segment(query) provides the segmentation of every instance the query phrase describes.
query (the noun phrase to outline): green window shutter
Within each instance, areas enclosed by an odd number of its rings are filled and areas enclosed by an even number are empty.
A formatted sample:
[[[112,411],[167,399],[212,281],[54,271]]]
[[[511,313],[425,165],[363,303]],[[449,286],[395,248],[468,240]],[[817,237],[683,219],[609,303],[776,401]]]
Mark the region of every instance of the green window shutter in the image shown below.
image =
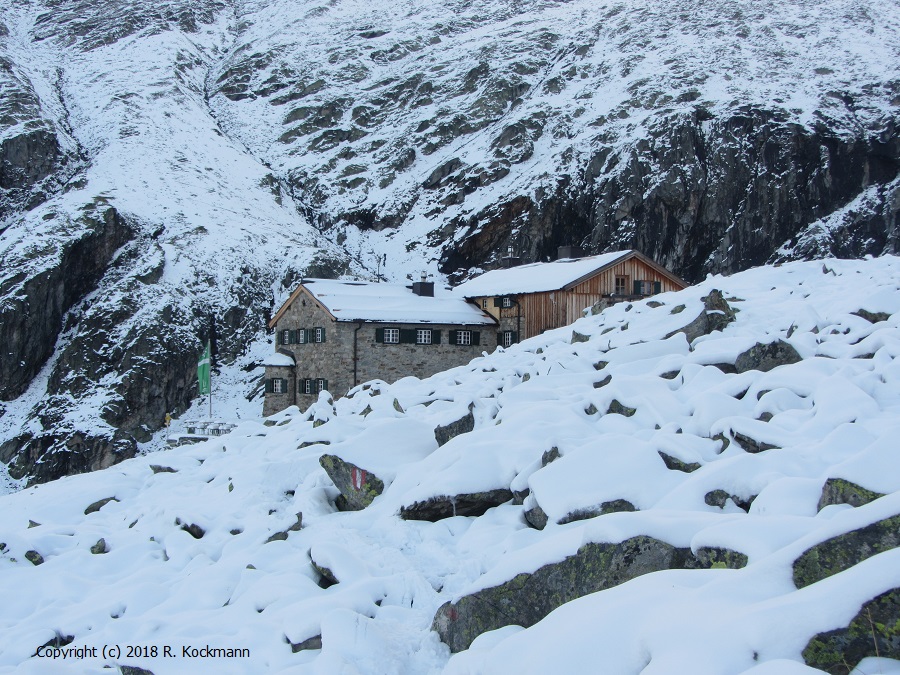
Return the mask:
[[[501,331],[497,332],[496,336],[497,340],[496,344],[499,346],[503,346],[503,332]]]
[[[661,293],[661,283],[660,281],[657,281],[653,282],[653,289],[654,294],[658,294]]]
[[[472,345],[476,346],[480,345],[480,332],[476,331],[472,331]]]
[[[502,307],[502,297],[494,297],[493,300],[493,306],[496,308]]]
[[[323,390],[328,390],[329,384],[327,379],[324,380]]]
[[[276,328],[275,336],[276,338],[275,343],[276,341],[276,345],[280,345],[282,344],[281,339],[282,334],[281,331]]]
[[[441,335],[442,331],[438,330],[432,330],[432,344],[437,345],[441,344]]]
[[[375,339],[376,343],[384,343],[384,334],[385,328],[376,328],[375,333]]]
[[[518,332],[514,331],[512,333],[512,343],[514,344],[518,342],[519,340],[519,336]]]
[[[400,329],[399,343],[404,344],[415,344],[416,340],[416,333],[415,329]]]
[[[637,280],[636,279],[633,283],[633,295],[641,295],[642,286],[642,282]]]
[[[265,393],[273,393],[274,389],[273,379],[271,378],[266,378],[265,381]]]
[[[458,344],[458,330],[450,330],[448,336],[449,344],[454,345]]]
[[[288,384],[288,380],[282,378],[281,381],[281,391],[284,393],[289,393]]]
[[[290,344],[297,344],[298,342],[297,334],[298,332],[297,330],[293,330],[289,332],[289,340]]]

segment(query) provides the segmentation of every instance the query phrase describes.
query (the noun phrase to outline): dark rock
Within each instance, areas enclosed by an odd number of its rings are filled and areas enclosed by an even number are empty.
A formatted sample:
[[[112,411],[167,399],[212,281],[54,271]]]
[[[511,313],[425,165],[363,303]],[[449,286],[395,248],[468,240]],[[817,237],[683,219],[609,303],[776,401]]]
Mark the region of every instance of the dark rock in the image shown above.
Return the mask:
[[[136,666],[122,665],[118,665],[121,675],[154,675],[153,671]]]
[[[523,573],[498,586],[485,589],[464,597],[455,603],[446,603],[438,609],[431,627],[454,653],[467,649],[473,640],[482,633],[509,625],[531,627],[556,608],[579,597],[616,586],[644,574],[665,569],[684,568],[691,555],[689,551],[646,536],[637,536],[616,544],[590,543],[583,546],[573,555],[560,562],[548,564],[529,574]]]
[[[758,343],[738,356],[734,364],[737,374],[753,370],[767,372],[779,366],[797,363],[802,359],[799,353],[788,343],[778,340],[768,344]]]
[[[37,527],[38,527],[42,524],[29,519],[28,528],[29,529]]]
[[[697,463],[686,463],[662,451],[657,451],[668,469],[681,471],[686,473],[690,473],[701,468],[701,464]]]
[[[30,562],[36,566],[40,565],[44,563],[44,559],[41,554],[34,550],[30,550],[25,553],[24,557]]]
[[[322,639],[321,635],[317,635],[297,643],[291,643],[288,639],[292,652],[295,653],[306,650],[313,650],[322,649]]]
[[[200,526],[194,523],[189,524],[183,523],[176,521],[176,524],[181,525],[181,529],[189,534],[196,539],[201,539],[205,534],[205,530]]]
[[[299,531],[302,527],[302,513],[296,513],[296,522],[285,530],[272,534],[265,542],[269,543],[273,541],[284,540],[288,538],[290,532]]]
[[[847,627],[817,634],[808,643],[802,654],[805,663],[809,666],[833,675],[848,675],[865,657],[877,657],[900,660],[900,588],[894,588],[863,604],[858,613]]]
[[[54,638],[41,645],[41,648],[58,648],[66,646],[72,643],[75,638],[73,635],[64,635],[57,632]]]
[[[422,520],[434,522],[441,519],[456,516],[481,516],[489,509],[509,501],[513,498],[512,492],[505,488],[497,488],[489,491],[451,496],[436,496],[422,502],[418,502],[401,508],[400,515],[404,520]]]
[[[715,547],[700,547],[694,555],[694,560],[689,562],[686,567],[697,569],[739,569],[747,566],[748,558],[746,554],[725,548]]]
[[[94,502],[84,509],[84,515],[88,515],[95,512],[98,512],[102,507],[111,502],[118,502],[119,500],[115,497],[108,497]]]
[[[523,505],[525,500],[530,494],[530,489],[527,487],[521,490],[512,490],[513,498],[512,500],[514,505]]]
[[[666,339],[680,333],[684,333],[688,342],[692,342],[700,336],[723,330],[727,325],[735,320],[735,312],[728,304],[720,291],[714,289],[704,299],[704,308],[695,319],[683,327],[666,335]],[[685,309],[683,305],[679,305],[681,310]],[[672,313],[678,313],[673,309]]]
[[[561,457],[558,447],[554,446],[550,450],[546,451],[542,454],[541,461],[541,466],[544,467]]]
[[[900,514],[853,531],[842,534],[813,546],[805,552],[793,563],[793,578],[795,586],[799,589],[845,570],[876,554],[896,548],[900,543]]]
[[[631,417],[636,413],[636,409],[625,406],[617,400],[613,399],[608,408],[605,414],[619,414],[627,417]]]
[[[733,436],[735,441],[742,446],[745,451],[750,453],[755,454],[772,449],[777,449],[778,446],[769,443],[756,440],[746,435],[737,432],[733,432]]]
[[[601,388],[609,384],[612,378],[611,375],[605,375],[607,376],[598,381],[593,383],[593,388]]]
[[[633,512],[637,510],[635,506],[630,501],[623,499],[617,499],[608,501],[602,503],[599,507],[579,509],[568,514],[558,521],[558,524],[564,524],[588,519],[612,513],[623,512]]]
[[[175,469],[170,467],[159,465],[151,464],[150,467],[151,471],[155,474],[164,473],[176,473],[179,472]]]
[[[320,464],[325,470],[329,477],[341,493],[343,500],[340,504],[336,503],[340,510],[361,510],[370,504],[384,489],[384,482],[372,473],[343,460],[335,455],[323,455],[320,459]]]
[[[97,543],[90,548],[91,554],[103,554],[108,553],[109,550],[106,542],[104,538],[102,538],[97,541]]]
[[[839,504],[848,504],[854,507],[858,507],[873,501],[885,495],[867,489],[849,481],[838,478],[828,478],[823,486],[821,494],[816,511],[821,511],[825,506]]]
[[[548,521],[548,517],[539,504],[535,504],[532,508],[526,510],[523,515],[526,521],[535,529],[542,530],[545,528]]]
[[[318,584],[322,589],[328,588],[339,583],[339,581],[330,568],[324,566],[319,564],[310,556],[311,565],[318,574],[319,578]]]
[[[445,444],[455,437],[462,434],[468,433],[474,430],[474,418],[472,405],[470,406],[469,411],[465,416],[456,421],[444,426],[438,426],[434,432],[438,445],[441,446]]]
[[[590,336],[580,333],[576,331],[573,331],[570,342],[572,344],[587,342],[590,340]]]
[[[852,313],[874,324],[879,322],[888,320],[891,316],[891,314],[884,312],[870,312],[864,309],[860,309]]]

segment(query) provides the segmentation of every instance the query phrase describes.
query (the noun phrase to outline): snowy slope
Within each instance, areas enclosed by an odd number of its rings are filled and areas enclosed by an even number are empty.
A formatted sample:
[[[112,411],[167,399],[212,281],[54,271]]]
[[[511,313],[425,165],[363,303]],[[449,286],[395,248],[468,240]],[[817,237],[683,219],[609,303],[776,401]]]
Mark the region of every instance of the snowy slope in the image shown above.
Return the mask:
[[[304,415],[292,408],[268,420],[246,420],[230,435],[198,445],[149,454],[88,475],[68,477],[1,497],[0,673],[102,673],[111,663],[144,667],[157,675],[215,669],[219,672],[495,673],[499,672],[718,673],[789,674],[813,671],[802,665],[801,653],[813,634],[845,626],[868,600],[900,585],[898,549],[882,551],[799,591],[791,580],[793,563],[806,549],[836,535],[900,514],[900,478],[896,471],[896,439],[900,429],[900,258],[793,263],[709,279],[695,287],[606,311],[427,379],[368,384],[332,404],[325,395]],[[429,628],[438,606],[561,560],[589,542],[617,543],[636,535],[648,535],[682,548],[720,547],[743,553],[749,561],[742,569],[678,569],[652,573],[564,605],[529,629],[511,626],[486,634],[454,656]],[[398,519],[400,508],[439,495],[467,494],[499,487],[530,491],[523,506],[508,502],[477,517],[455,516],[432,522]],[[336,512],[337,490],[318,462],[328,452],[380,476],[386,490],[361,512]],[[711,289],[720,289],[737,313],[733,324],[688,343],[683,334],[668,335],[694,319]],[[792,345],[802,359],[768,371],[730,372],[725,366],[752,345],[781,339]],[[886,496],[857,507],[839,503],[817,510],[823,483],[837,477]],[[69,650],[119,645],[124,653],[53,660],[34,656],[37,647],[56,640]],[[567,512],[625,498],[638,509],[556,524]],[[464,415],[471,405],[475,428],[438,447],[433,430]],[[184,646],[248,649],[248,656],[199,659],[184,657]],[[537,502],[549,517],[544,530],[529,528],[523,513]],[[124,654],[128,646],[171,648],[175,657]],[[697,467],[691,472],[668,468],[660,453]],[[896,672],[897,660],[868,661],[883,672]],[[326,589],[312,561],[339,581]],[[628,415],[606,412],[614,400],[636,412]],[[707,498],[715,489],[731,495],[716,505]],[[540,459],[553,446],[561,456],[549,464]],[[751,453],[753,440],[776,447]]]

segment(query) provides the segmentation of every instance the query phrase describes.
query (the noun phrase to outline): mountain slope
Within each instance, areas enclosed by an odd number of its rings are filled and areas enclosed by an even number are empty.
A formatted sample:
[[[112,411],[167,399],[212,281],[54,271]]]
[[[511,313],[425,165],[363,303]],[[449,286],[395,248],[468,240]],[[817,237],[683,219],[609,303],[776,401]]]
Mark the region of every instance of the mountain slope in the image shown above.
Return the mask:
[[[55,640],[66,649],[138,644],[158,651],[53,661],[58,672],[103,672],[103,664],[137,665],[158,675],[196,671],[198,664],[224,672],[466,672],[531,671],[602,672],[797,673],[805,661],[826,670],[828,655],[806,645],[828,645],[828,632],[846,627],[867,602],[900,586],[895,522],[900,511],[895,460],[900,400],[900,259],[795,263],[708,280],[697,287],[611,310],[427,379],[361,385],[350,397],[332,403],[325,395],[304,416],[292,408],[266,422],[248,420],[227,437],[134,459],[87,476],[74,476],[4,496],[0,582],[5,586],[0,665],[7,673],[31,672],[45,661],[34,650]],[[540,621],[523,623],[514,590],[501,623],[452,654],[431,629],[433,618],[456,606],[458,626],[473,619],[465,599],[527,578],[592,546],[620,546],[636,537],[681,551],[682,561],[567,602]],[[323,455],[342,458],[384,481],[384,491],[361,511],[337,511],[339,491],[324,468]],[[431,522],[411,516],[415,504],[436,503],[499,488],[519,495],[479,516],[444,514]],[[737,312],[726,328],[693,338],[671,332],[691,323],[715,288]],[[742,354],[755,344],[782,341],[797,355],[747,370]],[[473,426],[439,447],[434,431],[471,411]],[[889,629],[878,646],[884,672],[900,658]],[[199,648],[250,650],[246,655],[198,660],[189,655]],[[894,625],[897,604],[869,606],[877,624]],[[853,665],[876,648],[872,642],[837,655]],[[627,499],[633,510],[599,514],[598,506]],[[581,569],[575,592],[604,570]],[[542,530],[530,525],[536,505],[546,513]],[[537,586],[523,607],[540,603]]]
[[[580,244],[592,252],[636,247],[690,280],[774,260],[897,252],[900,13],[892,3],[734,1],[724,4],[622,1],[434,3],[416,0],[383,5],[359,2],[164,0],[151,6],[131,0],[78,1],[30,0],[0,9],[0,343],[0,459],[17,475],[41,481],[106,465],[131,455],[162,425],[165,412],[182,413],[193,399],[192,366],[214,318],[222,363],[229,363],[265,335],[265,318],[302,275],[406,279],[423,272],[454,280],[495,263],[510,250],[527,260],[545,259],[561,244]]]

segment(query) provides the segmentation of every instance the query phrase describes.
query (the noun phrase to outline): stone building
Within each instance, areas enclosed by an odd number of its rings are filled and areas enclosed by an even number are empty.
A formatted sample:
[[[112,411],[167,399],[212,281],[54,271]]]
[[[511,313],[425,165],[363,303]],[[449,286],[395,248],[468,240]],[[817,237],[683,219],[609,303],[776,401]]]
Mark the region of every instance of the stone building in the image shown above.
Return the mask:
[[[688,285],[675,275],[637,251],[627,250],[586,257],[578,257],[578,251],[572,247],[561,247],[559,258],[553,262],[516,265],[516,258],[507,258],[511,263],[507,268],[489,271],[461,284],[453,290],[456,295],[475,304],[496,319],[499,325],[498,344],[506,346],[549,330],[571,324],[581,317],[584,309],[596,305],[601,309],[617,302],[637,300],[657,293],[684,289]]]
[[[466,363],[484,351],[491,351],[496,347],[497,323],[493,317],[460,297],[443,291],[436,297],[433,283],[423,281],[408,285],[315,279],[305,279],[277,312],[269,324],[275,331],[276,352],[266,360],[266,390],[263,414],[270,415],[292,405],[305,408],[315,401],[320,391],[326,390],[337,398],[358,384],[375,378],[391,382],[406,376],[426,377],[442,370]]]

